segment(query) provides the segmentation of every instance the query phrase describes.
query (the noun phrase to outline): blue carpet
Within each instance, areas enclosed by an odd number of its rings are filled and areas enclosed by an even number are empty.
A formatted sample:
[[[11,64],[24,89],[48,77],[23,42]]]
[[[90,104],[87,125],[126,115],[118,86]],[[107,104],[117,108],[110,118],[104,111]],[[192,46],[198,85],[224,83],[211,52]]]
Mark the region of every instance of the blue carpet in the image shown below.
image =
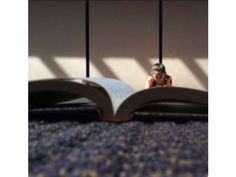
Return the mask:
[[[138,177],[168,177],[172,176],[177,177],[205,177],[208,173],[208,121],[194,121],[178,123],[173,121],[149,122],[134,121],[120,124],[96,121],[84,123],[73,121],[47,122],[43,121],[29,121],[29,176],[34,177],[74,177],[78,176],[85,177],[125,177],[129,176]]]

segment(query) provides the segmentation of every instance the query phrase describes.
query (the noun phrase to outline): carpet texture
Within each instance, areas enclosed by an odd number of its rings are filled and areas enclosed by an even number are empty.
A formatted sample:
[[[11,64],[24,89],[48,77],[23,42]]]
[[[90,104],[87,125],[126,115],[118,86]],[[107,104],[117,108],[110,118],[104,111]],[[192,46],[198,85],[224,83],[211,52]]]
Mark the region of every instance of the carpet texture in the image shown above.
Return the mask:
[[[120,124],[96,121],[84,123],[73,121],[47,122],[42,121],[29,121],[29,176],[34,177],[74,177],[78,176],[85,177],[128,177],[126,176],[138,177],[206,177],[208,173],[208,121],[193,121],[180,123],[171,121],[149,122],[134,121]]]

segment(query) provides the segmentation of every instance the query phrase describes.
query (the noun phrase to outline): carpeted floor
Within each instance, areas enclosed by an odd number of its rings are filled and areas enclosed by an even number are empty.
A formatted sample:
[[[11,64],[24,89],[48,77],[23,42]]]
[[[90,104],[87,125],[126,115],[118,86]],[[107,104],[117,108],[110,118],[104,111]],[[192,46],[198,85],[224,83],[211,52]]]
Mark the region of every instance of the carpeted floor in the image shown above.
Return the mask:
[[[207,176],[208,170],[208,121],[196,121],[181,123],[173,122],[169,121],[165,122],[148,122],[134,121],[120,124],[104,122],[90,122],[84,123],[73,121],[48,122],[40,121],[29,121],[29,176],[34,177],[74,177],[78,176],[85,177],[124,177],[128,176],[139,177],[171,177],[203,177]]]

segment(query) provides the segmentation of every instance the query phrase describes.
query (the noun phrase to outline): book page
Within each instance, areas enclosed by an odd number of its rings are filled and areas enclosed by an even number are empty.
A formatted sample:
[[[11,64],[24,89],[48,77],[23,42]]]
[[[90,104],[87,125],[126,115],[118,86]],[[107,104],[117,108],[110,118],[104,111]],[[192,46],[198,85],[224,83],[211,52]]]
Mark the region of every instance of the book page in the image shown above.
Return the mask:
[[[155,88],[145,89],[140,91],[133,94],[129,97],[120,105],[118,110],[117,111],[116,116],[120,118],[119,119],[123,118],[127,118],[124,116],[128,115],[134,111],[138,108],[140,108],[145,105],[149,103],[154,103],[154,102],[158,103],[160,101],[178,102],[186,102],[207,105],[208,103],[208,92],[192,89],[188,88],[174,87],[153,87]],[[169,109],[173,109],[173,107]]]
[[[83,83],[81,79],[79,78],[73,78],[69,79],[47,79],[43,80],[31,81],[29,83],[29,105],[35,106],[40,105],[52,105],[62,103],[71,102],[76,103],[74,102],[80,103],[81,99],[82,98],[86,98],[90,100],[96,104],[99,108],[100,109],[104,111],[104,119],[107,119],[111,117],[114,117],[113,110],[110,99],[106,94],[96,87],[93,87]]]
[[[125,99],[135,93],[135,90],[130,86],[124,82],[123,82],[119,80],[108,78],[83,78],[82,80],[87,83],[88,83],[100,86],[101,87],[106,91],[109,96],[111,100],[114,113],[115,114],[118,108]]]

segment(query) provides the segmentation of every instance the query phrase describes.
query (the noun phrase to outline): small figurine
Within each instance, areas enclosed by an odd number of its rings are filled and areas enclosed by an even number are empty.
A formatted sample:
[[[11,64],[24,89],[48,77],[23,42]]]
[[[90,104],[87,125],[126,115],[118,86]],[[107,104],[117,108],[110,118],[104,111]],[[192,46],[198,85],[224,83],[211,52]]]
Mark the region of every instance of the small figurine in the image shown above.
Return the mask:
[[[151,69],[151,74],[152,75],[148,76],[147,82],[146,80],[145,88],[160,87],[168,87],[172,86],[172,80],[171,76],[167,75],[166,72],[165,67],[164,65],[160,63],[157,63],[153,65]]]

